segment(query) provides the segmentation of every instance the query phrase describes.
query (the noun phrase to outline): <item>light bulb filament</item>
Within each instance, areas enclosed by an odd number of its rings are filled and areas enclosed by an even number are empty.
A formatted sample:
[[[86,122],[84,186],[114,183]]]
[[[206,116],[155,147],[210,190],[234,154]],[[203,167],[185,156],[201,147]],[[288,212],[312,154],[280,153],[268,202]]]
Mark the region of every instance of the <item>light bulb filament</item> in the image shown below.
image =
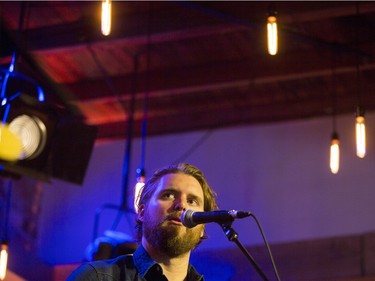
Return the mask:
[[[365,158],[364,157],[366,153],[366,140],[365,125],[365,121],[364,116],[360,115],[359,114],[356,118],[356,155],[361,158]]]
[[[333,137],[331,141],[330,152],[330,167],[331,171],[333,174],[337,174],[339,170],[339,160],[340,156],[339,141],[337,137]]]
[[[276,16],[272,15],[270,16],[268,16],[267,25],[267,35],[268,51],[270,55],[276,55],[278,50],[278,36],[277,27]]]
[[[107,36],[110,34],[111,30],[111,0],[103,0],[102,3],[102,12],[101,17],[102,15],[101,22],[101,30],[103,35]]]

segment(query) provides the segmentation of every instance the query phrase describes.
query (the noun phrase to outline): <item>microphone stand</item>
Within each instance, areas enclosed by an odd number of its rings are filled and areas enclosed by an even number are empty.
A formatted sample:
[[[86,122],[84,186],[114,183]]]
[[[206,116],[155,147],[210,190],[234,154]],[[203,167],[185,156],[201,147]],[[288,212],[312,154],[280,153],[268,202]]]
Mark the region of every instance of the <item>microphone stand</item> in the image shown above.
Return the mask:
[[[256,263],[254,259],[251,255],[241,243],[238,239],[238,235],[232,227],[233,220],[232,222],[228,222],[220,224],[223,230],[229,241],[234,242],[240,249],[248,259],[258,273],[263,279],[264,281],[268,281],[269,280],[258,264]]]

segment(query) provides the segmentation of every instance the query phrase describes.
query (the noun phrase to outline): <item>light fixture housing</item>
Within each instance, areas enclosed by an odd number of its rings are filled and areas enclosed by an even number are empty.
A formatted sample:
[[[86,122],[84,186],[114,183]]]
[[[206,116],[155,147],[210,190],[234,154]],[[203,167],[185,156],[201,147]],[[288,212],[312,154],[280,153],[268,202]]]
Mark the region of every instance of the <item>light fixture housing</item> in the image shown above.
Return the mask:
[[[84,124],[83,120],[74,116],[65,110],[48,103],[41,103],[34,97],[23,94],[13,100],[7,120],[9,126],[9,130],[21,140],[22,146],[22,152],[20,157],[15,161],[8,161],[5,159],[0,159],[0,175],[16,178],[23,176],[27,176],[39,180],[48,182],[52,178],[56,178],[76,184],[82,184],[84,180],[85,175],[97,134],[97,127]]]
[[[22,151],[17,161],[9,163],[5,162],[0,164],[4,171],[8,171],[17,175],[21,174],[30,176],[41,180],[48,181],[49,177],[46,169],[50,156],[52,144],[59,123],[62,116],[58,109],[45,103],[41,103],[38,99],[33,96],[23,93],[16,99],[11,102],[9,113],[6,121],[11,132],[18,137],[22,145]]]

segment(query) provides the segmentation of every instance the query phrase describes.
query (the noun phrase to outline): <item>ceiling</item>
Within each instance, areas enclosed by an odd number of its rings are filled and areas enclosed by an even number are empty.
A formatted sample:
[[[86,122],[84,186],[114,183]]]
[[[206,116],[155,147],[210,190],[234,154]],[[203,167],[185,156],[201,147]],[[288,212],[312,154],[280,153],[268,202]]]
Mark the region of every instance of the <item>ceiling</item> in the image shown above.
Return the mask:
[[[35,78],[45,89],[48,102],[84,118],[85,123],[98,126],[98,139],[124,139],[131,130],[135,136],[141,136],[143,123],[149,136],[249,124],[261,124],[314,117],[355,112],[357,104],[362,104],[367,112],[375,110],[375,99],[371,96],[375,88],[375,2],[273,2],[273,8],[278,12],[279,34],[279,53],[275,56],[267,55],[265,20],[272,2],[238,2],[211,1],[173,2],[117,1],[112,4],[112,33],[106,37],[100,33],[100,1],[59,1],[34,2],[0,1],[1,29],[0,64],[5,67],[10,64],[12,51],[17,50],[16,70]]]

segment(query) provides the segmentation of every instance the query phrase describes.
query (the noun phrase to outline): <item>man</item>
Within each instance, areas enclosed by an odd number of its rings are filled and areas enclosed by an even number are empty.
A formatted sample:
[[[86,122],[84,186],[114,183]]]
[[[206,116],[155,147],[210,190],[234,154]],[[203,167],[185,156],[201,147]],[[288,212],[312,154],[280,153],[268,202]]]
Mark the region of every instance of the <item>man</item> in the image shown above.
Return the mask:
[[[137,237],[140,245],[133,255],[124,255],[112,260],[97,261],[83,264],[70,275],[67,280],[71,281],[76,280],[117,280],[128,281],[132,280],[141,281],[156,281],[160,280],[179,281],[204,281],[203,276],[198,273],[193,266],[189,264],[191,251],[205,238],[204,225],[198,225],[193,228],[187,228],[183,226],[180,220],[181,213],[188,208],[194,211],[211,211],[217,208],[215,192],[211,189],[201,171],[197,168],[188,164],[180,164],[168,167],[158,171],[147,181],[143,189],[138,202],[137,231]]]

